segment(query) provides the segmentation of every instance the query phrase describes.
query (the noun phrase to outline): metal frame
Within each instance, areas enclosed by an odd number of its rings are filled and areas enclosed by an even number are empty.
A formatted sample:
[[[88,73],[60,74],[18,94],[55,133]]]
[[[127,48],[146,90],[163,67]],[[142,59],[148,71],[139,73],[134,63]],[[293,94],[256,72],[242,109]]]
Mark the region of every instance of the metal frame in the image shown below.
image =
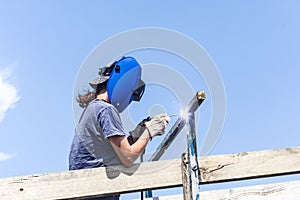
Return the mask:
[[[180,132],[186,124],[186,119],[185,119],[180,116],[172,127],[167,134],[164,139],[157,148],[150,158],[149,161],[155,161],[159,160]],[[196,94],[191,100],[187,106],[184,110],[186,112],[190,114],[193,114],[199,107],[205,99],[205,92],[201,91],[199,92],[196,93]]]
[[[184,200],[196,200],[200,199],[199,193],[200,173],[197,155],[196,135],[195,128],[195,120],[194,113],[200,106],[205,99],[205,92],[201,91],[202,92],[197,92],[195,96],[191,100],[187,106],[184,111],[187,116],[187,118],[180,116],[167,134],[164,139],[157,148],[148,161],[155,161],[159,160],[186,124],[187,128],[187,146],[188,150],[186,164],[186,185],[183,186],[184,194]],[[149,190],[145,192],[147,197],[145,198],[152,197],[152,190]]]

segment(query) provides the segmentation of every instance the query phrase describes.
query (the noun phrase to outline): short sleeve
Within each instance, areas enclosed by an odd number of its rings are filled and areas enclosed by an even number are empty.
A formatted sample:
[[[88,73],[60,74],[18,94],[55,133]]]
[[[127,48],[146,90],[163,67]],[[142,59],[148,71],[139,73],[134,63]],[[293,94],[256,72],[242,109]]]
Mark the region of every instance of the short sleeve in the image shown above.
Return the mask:
[[[120,116],[118,112],[114,107],[110,106],[108,106],[99,113],[98,117],[98,121],[99,125],[102,130],[103,133],[106,139],[107,138],[114,136],[125,136],[125,132],[122,124]]]

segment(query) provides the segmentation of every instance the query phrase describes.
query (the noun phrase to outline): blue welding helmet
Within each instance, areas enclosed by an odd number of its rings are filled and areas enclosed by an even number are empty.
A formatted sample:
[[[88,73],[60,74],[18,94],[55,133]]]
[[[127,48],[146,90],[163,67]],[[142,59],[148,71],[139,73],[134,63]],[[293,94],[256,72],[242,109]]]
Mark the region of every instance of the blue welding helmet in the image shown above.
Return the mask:
[[[132,57],[122,57],[121,59],[115,62],[109,78],[107,84],[107,90],[109,99],[111,104],[115,106],[118,111],[120,112],[124,111],[127,106],[133,101],[140,101],[145,89],[145,83],[141,79],[141,73],[142,69],[138,62]]]

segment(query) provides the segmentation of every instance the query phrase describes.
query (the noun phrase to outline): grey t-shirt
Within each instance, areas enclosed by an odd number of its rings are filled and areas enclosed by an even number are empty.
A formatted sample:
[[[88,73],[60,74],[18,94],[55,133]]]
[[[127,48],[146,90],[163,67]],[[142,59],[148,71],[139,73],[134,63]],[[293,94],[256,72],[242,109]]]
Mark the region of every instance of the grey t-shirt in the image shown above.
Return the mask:
[[[94,99],[88,106],[84,111],[76,128],[74,138],[72,143],[70,152],[69,157],[69,169],[71,170],[100,167],[103,166],[120,165],[121,163],[112,146],[108,138],[112,136],[124,136],[125,134],[121,120],[118,112],[114,106],[102,100]]]

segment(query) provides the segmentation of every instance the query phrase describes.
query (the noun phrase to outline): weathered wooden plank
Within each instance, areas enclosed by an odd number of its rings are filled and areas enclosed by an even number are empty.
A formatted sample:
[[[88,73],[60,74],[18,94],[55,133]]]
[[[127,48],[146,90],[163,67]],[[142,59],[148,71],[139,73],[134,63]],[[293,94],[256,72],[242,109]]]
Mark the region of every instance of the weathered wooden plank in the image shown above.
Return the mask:
[[[260,185],[247,187],[243,187],[224,190],[214,191],[210,191],[204,192],[202,196],[200,196],[204,198],[202,199],[217,200],[231,199],[238,200],[293,200],[299,200],[300,198],[300,181],[294,181],[290,182],[286,182],[273,184],[264,185]]]
[[[267,177],[279,175],[284,175],[291,174],[300,173],[300,147],[296,147],[294,148],[289,148],[270,150],[234,154],[224,155],[211,156],[200,158],[201,178],[202,183],[224,182],[236,180],[241,180],[245,179]]]
[[[181,184],[181,170],[180,163],[177,159],[173,161],[162,161],[137,164],[130,168],[126,168],[121,166],[70,171],[54,173],[8,178],[0,179],[0,199],[10,200],[23,199],[21,200],[32,199],[39,199],[43,200],[52,199],[75,199],[79,197],[83,197],[102,196],[111,194],[131,192],[139,191],[143,189],[156,188],[163,188]]]
[[[0,179],[0,199],[10,200],[21,199],[57,199],[99,196],[110,194],[132,192],[143,190],[182,186],[181,160],[174,160],[160,161],[138,164],[129,169],[120,166],[104,168],[90,169],[62,172],[27,176],[6,178]],[[201,170],[201,180],[203,184],[228,181],[288,174],[300,173],[300,147],[292,148],[262,151],[236,154],[203,157],[199,159]]]
[[[182,177],[183,193],[183,199],[186,200],[190,199],[191,192],[190,188],[190,173],[188,171],[189,169],[187,153],[183,153],[185,154],[182,154],[182,161],[181,165],[182,173]]]
[[[273,184],[261,185],[246,187],[242,187],[229,189],[200,192],[200,200],[228,200],[232,199],[237,200],[300,200],[300,181],[293,181],[291,182],[285,182]],[[183,200],[183,194],[178,195],[164,196],[153,198],[147,198],[144,200]]]

